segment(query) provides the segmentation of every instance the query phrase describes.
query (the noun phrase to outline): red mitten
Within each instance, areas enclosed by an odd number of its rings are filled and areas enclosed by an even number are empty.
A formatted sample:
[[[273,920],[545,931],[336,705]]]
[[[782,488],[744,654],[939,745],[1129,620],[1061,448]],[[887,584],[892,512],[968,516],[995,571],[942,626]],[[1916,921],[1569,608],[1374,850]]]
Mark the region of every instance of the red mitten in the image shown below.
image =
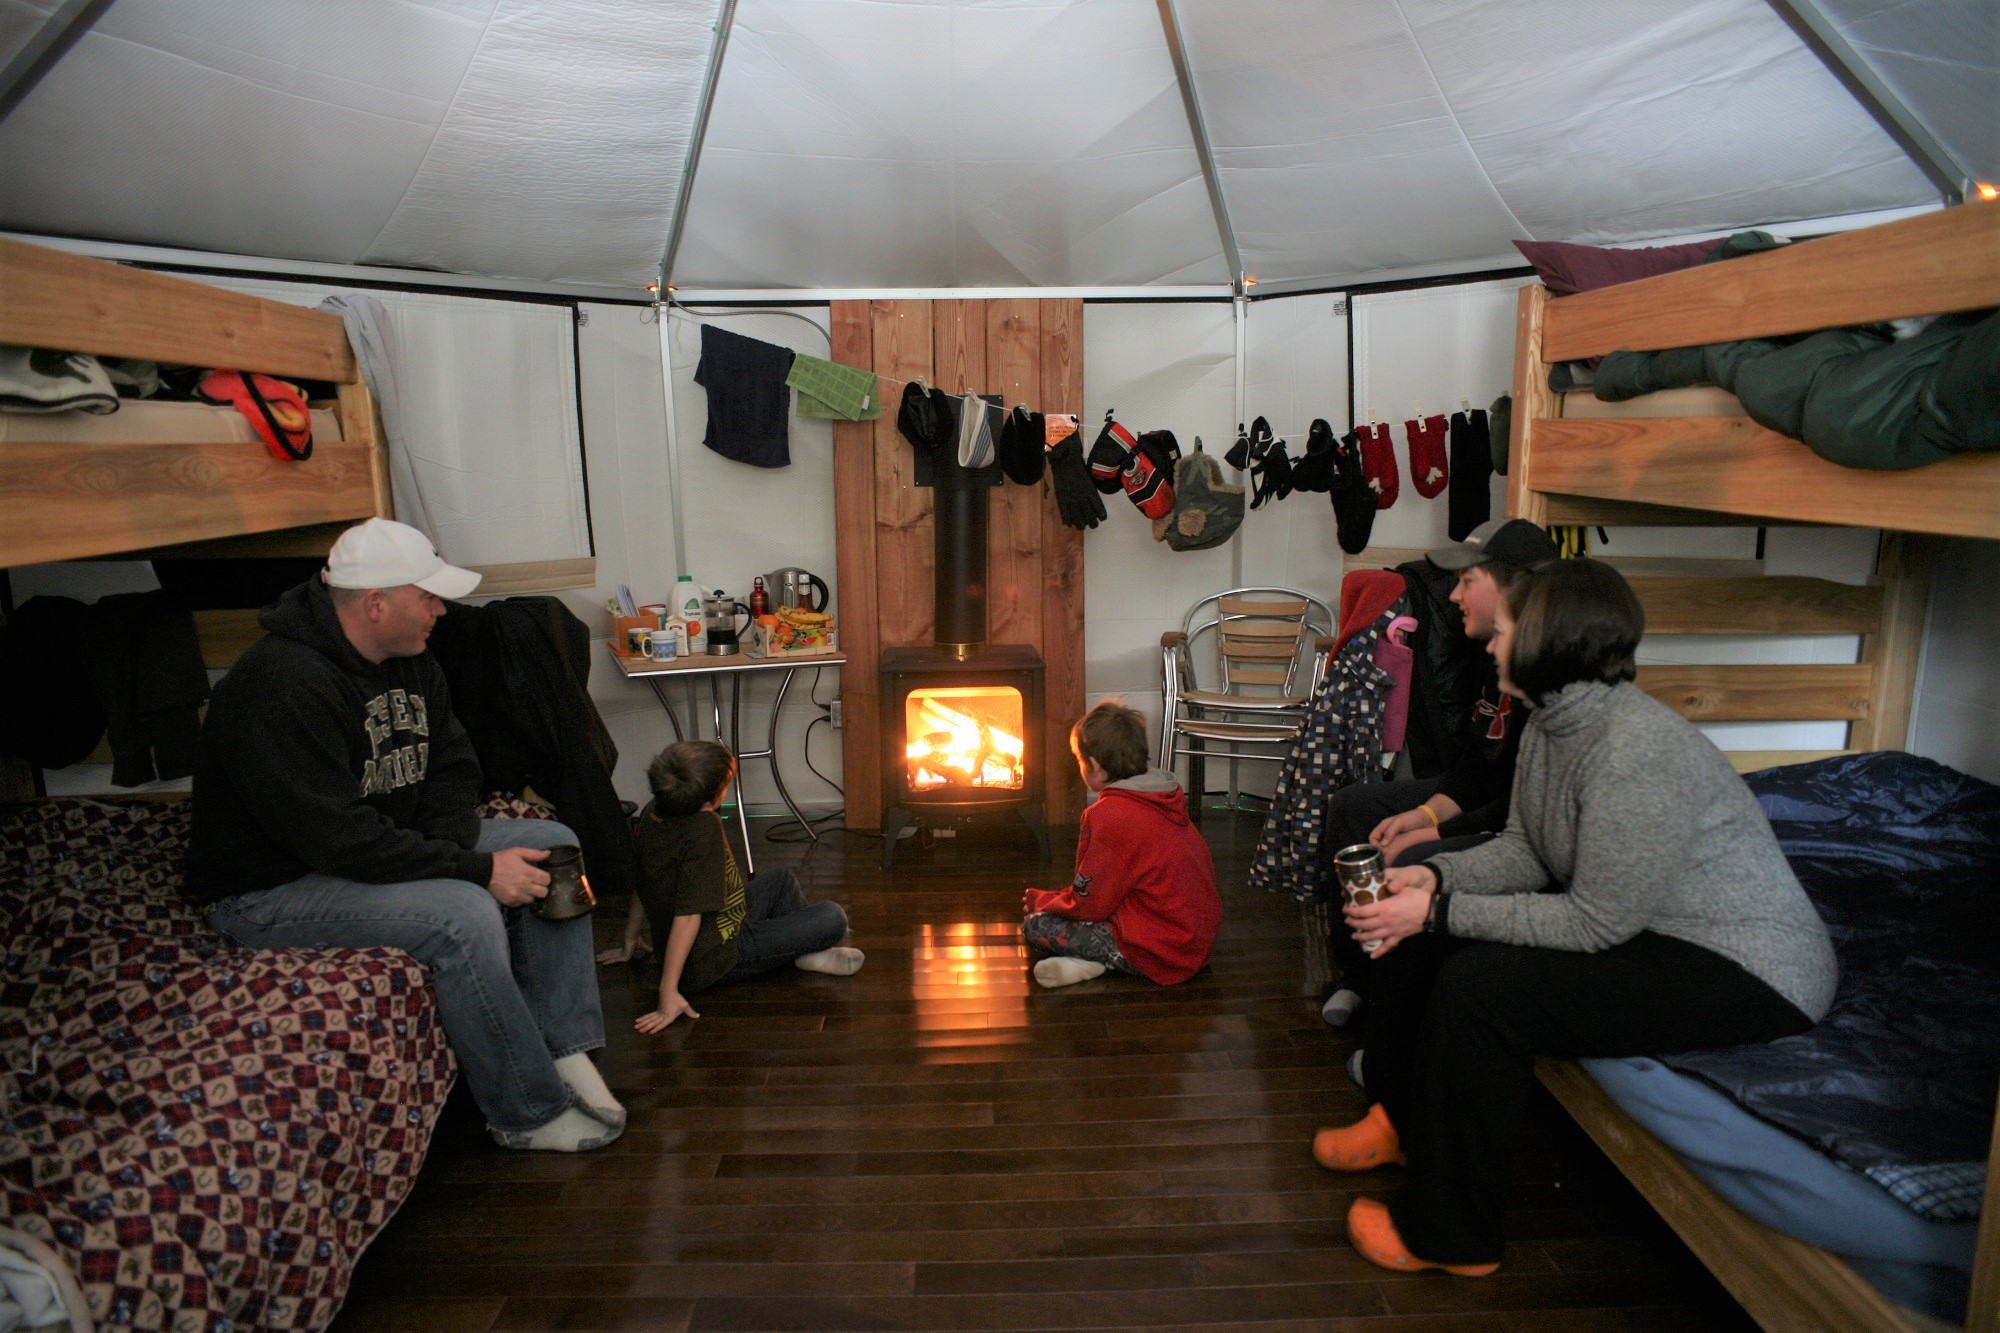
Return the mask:
[[[296,386],[267,375],[213,369],[202,374],[194,389],[198,397],[213,404],[234,406],[242,413],[273,456],[281,460],[303,461],[311,457],[313,444],[310,417],[304,398]]]
[[[1376,506],[1378,510],[1386,510],[1394,504],[1399,492],[1399,480],[1390,428],[1386,423],[1370,423],[1356,429],[1361,441],[1363,465],[1368,485],[1377,494]]]
[[[1172,511],[1176,500],[1171,477],[1180,452],[1176,441],[1169,431],[1151,431],[1138,436],[1121,476],[1123,488],[1131,500],[1148,519],[1161,519]]]
[[[1449,480],[1449,474],[1446,419],[1441,413],[1424,417],[1421,423],[1414,419],[1405,420],[1411,473],[1414,486],[1421,498],[1434,498],[1445,490]]]

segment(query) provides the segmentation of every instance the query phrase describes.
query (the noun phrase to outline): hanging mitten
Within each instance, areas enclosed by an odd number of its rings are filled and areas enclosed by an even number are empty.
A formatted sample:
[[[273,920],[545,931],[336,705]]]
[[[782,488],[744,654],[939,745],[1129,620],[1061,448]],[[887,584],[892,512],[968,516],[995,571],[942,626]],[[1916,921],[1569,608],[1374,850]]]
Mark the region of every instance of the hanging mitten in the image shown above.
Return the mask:
[[[1048,472],[1062,523],[1079,530],[1092,529],[1106,517],[1106,510],[1084,462],[1080,431],[1071,430],[1048,450]]]
[[[1293,490],[1291,478],[1292,469],[1285,441],[1280,438],[1260,446],[1253,432],[1252,457],[1253,498],[1250,508],[1259,509],[1269,500],[1286,498]]]
[[[897,417],[897,429],[917,452],[931,454],[938,442],[946,438],[956,438],[956,417],[942,401],[945,396],[935,391],[920,378],[905,385]]]
[[[1448,536],[1454,541],[1461,541],[1490,517],[1490,479],[1492,475],[1492,456],[1488,433],[1487,413],[1474,409],[1453,414],[1450,420],[1450,478],[1448,504]]]
[[[1122,477],[1135,442],[1131,433],[1113,419],[1113,413],[1107,410],[1103,427],[1089,454],[1089,474],[1098,491],[1104,494],[1113,494],[1122,488]]]
[[[1225,461],[1233,468],[1239,471],[1245,470],[1250,466],[1252,445],[1250,433],[1239,422],[1239,432],[1234,443],[1224,456]],[[1261,416],[1256,423],[1259,430],[1268,435],[1268,425]]]
[[[1045,441],[1045,419],[1042,414],[1029,412],[1025,406],[1017,405],[1006,415],[998,447],[1000,463],[1008,479],[1022,485],[1033,485],[1042,478],[1047,452]]]
[[[1338,542],[1344,553],[1352,555],[1361,553],[1368,544],[1376,511],[1377,495],[1368,483],[1360,437],[1356,431],[1351,431],[1335,445],[1334,477],[1331,498],[1336,520]]]
[[[1141,433],[1137,438],[1122,476],[1122,483],[1127,495],[1148,519],[1160,519],[1170,513],[1174,506],[1173,472],[1180,457],[1179,445],[1170,431],[1160,430]]]
[[[1395,503],[1399,490],[1399,480],[1390,428],[1387,423],[1371,423],[1358,429],[1362,448],[1363,464],[1368,484],[1375,493],[1378,510],[1386,510]]]
[[[1503,476],[1507,476],[1513,402],[1511,394],[1503,394],[1495,398],[1489,408],[1488,436],[1493,471]]]
[[[1291,467],[1291,483],[1293,490],[1300,492],[1327,493],[1332,490],[1335,462],[1335,440],[1329,424],[1323,419],[1315,419],[1311,424],[1304,453]]]
[[[1449,480],[1446,418],[1441,414],[1431,414],[1420,421],[1413,419],[1405,420],[1411,473],[1414,486],[1421,498],[1434,498],[1445,490]]]

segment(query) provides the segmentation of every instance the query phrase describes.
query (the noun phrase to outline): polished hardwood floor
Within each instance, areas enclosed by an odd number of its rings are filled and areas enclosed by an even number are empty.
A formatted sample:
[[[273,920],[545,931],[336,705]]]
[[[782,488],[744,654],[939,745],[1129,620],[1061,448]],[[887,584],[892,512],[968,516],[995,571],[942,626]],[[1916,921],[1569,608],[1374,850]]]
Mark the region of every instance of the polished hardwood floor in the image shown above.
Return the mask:
[[[905,848],[893,874],[878,868],[880,841],[837,833],[814,847],[759,841],[759,864],[794,864],[811,893],[843,902],[868,963],[851,979],[786,972],[696,998],[702,1017],[647,1039],[630,1026],[651,998],[657,967],[600,968],[610,1036],[600,1065],[632,1116],[623,1140],[593,1155],[523,1154],[496,1149],[461,1089],[453,1096],[414,1194],[362,1261],[336,1330],[1050,1329],[1463,1330],[1749,1329],[1749,1321],[1550,1101],[1520,1155],[1506,1264],[1488,1279],[1382,1272],[1350,1251],[1341,1222],[1352,1197],[1393,1187],[1395,1170],[1343,1178],[1317,1168],[1306,1147],[1315,1127],[1358,1117],[1366,1104],[1341,1067],[1358,1038],[1319,1021],[1329,969],[1306,912],[1290,900],[1244,887],[1258,818],[1215,810],[1202,821],[1216,858],[1228,919],[1211,968],[1179,988],[1111,977],[1055,992],[1035,986],[1016,932],[1022,887],[1065,881],[1071,847],[1057,839],[1057,868],[1035,864],[1017,827]],[[601,940],[614,939],[625,904],[608,902],[596,917]]]

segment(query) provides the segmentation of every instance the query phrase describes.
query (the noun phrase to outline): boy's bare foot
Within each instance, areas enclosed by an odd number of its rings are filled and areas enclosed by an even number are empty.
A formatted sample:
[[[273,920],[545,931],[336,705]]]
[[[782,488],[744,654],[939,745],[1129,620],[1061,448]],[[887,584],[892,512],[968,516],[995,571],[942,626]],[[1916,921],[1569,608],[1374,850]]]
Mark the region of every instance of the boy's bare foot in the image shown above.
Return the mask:
[[[597,963],[604,965],[615,965],[651,953],[651,946],[642,941],[625,943],[600,951],[596,956]]]
[[[831,948],[803,955],[795,959],[795,966],[803,970],[831,975],[850,975],[859,970],[866,957],[860,949],[847,946],[836,946]]]
[[[1059,955],[1043,959],[1035,964],[1033,971],[1036,981],[1045,988],[1058,988],[1097,978],[1107,970],[1103,963],[1071,956]]]

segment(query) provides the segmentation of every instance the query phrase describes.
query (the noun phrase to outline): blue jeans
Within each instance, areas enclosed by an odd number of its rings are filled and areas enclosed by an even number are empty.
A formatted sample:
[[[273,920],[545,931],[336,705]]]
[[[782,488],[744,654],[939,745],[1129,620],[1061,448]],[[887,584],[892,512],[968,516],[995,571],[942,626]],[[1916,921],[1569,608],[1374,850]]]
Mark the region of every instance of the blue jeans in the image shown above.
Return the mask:
[[[735,937],[737,963],[717,984],[737,982],[786,965],[799,957],[838,945],[848,932],[848,918],[839,904],[828,901],[808,902],[793,870],[778,866],[755,875],[746,886],[746,915]]]
[[[595,970],[591,920],[588,914],[565,921],[544,921],[523,908],[503,909],[485,887],[454,878],[372,885],[314,872],[279,887],[224,899],[210,908],[210,922],[241,943],[255,948],[401,948],[426,967],[437,995],[440,1021],[481,1113],[496,1130],[520,1132],[535,1129],[560,1115],[575,1098],[554,1067],[554,1059],[603,1046],[604,1026]],[[577,844],[575,833],[555,820],[489,819],[482,822],[475,849],[487,853],[511,847],[544,848]]]

